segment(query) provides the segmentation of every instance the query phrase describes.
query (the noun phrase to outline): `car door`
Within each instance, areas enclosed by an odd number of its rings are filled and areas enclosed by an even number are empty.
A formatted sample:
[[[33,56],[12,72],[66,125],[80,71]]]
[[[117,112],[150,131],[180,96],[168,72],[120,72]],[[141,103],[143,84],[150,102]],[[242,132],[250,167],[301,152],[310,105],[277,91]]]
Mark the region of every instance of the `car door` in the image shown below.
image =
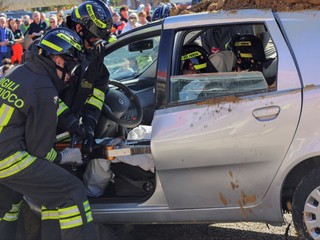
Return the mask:
[[[251,11],[240,11],[231,15],[223,11],[218,13],[202,15],[190,15],[187,20],[173,21],[169,18],[165,21],[162,41],[159,52],[157,85],[156,90],[157,104],[152,126],[152,134],[151,147],[156,167],[169,207],[173,209],[196,208],[241,208],[257,205],[262,201],[287,152],[296,130],[301,110],[301,84],[293,59],[271,12]],[[256,34],[260,31],[268,31],[275,47],[275,66],[274,71],[276,82],[264,88],[268,73],[256,71],[231,72],[180,75],[181,47],[192,42],[202,45],[200,37],[193,39],[191,32],[200,32],[209,28],[221,28],[234,33],[234,29],[252,27],[252,34]]]

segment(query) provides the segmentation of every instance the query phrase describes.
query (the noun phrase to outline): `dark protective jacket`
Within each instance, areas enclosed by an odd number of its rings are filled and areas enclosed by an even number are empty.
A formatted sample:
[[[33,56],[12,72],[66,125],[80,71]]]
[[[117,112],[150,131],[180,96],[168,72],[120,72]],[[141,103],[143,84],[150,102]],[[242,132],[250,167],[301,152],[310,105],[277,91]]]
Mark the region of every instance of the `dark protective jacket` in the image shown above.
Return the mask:
[[[94,52],[86,52],[86,59],[81,64],[81,72],[77,73],[75,77],[69,85],[59,96],[60,100],[60,110],[58,116],[58,129],[63,132],[68,130],[77,123],[79,118],[82,117],[82,122],[87,125],[88,125],[94,130],[96,124],[97,124],[105,98],[105,94],[108,89],[109,79],[109,72],[103,62],[104,54],[97,54]],[[28,61],[33,59],[33,56],[37,55],[38,51],[37,45],[39,38],[32,43],[24,54],[24,61]]]
[[[61,154],[56,152],[53,148],[56,138],[57,111],[58,109],[58,95],[66,85],[59,78],[56,72],[55,63],[49,59],[39,56],[35,56],[32,61],[29,61],[12,69],[4,77],[0,79],[0,161],[13,154],[19,151],[25,151],[33,156],[46,159],[50,161],[59,161],[61,158]]]
[[[63,91],[60,97],[66,104],[75,115],[78,119],[82,116],[82,122],[87,125],[94,129],[98,121],[101,112],[105,97],[105,93],[107,92],[109,84],[109,72],[103,62],[104,55],[98,55],[93,52],[86,53],[86,58],[81,64],[81,72],[70,86]],[[59,117],[59,126],[64,126],[60,121],[66,121],[67,118],[63,116]]]

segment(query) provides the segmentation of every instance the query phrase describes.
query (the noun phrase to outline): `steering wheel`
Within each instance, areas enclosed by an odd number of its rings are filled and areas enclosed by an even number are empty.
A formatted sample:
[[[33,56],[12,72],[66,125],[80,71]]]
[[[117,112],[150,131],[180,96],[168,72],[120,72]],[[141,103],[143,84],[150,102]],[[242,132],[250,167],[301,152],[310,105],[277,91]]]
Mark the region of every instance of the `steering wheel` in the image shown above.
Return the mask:
[[[139,125],[143,118],[143,110],[140,102],[137,96],[133,92],[133,91],[119,81],[111,80],[108,85],[113,85],[119,89],[110,88],[106,95],[105,101],[102,110],[102,114],[106,116],[111,120],[117,124],[123,127],[129,128],[133,128]],[[128,110],[133,108],[133,106],[136,110],[136,116],[128,114]]]

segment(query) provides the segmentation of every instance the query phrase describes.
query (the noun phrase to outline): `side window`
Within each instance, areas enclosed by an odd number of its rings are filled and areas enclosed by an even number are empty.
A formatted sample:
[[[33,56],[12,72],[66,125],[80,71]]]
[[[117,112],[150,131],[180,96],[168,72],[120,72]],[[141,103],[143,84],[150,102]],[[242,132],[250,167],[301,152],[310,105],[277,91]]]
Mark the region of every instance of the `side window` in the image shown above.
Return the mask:
[[[184,101],[188,101],[218,97],[232,95],[248,94],[266,92],[268,86],[262,73],[255,71],[253,72],[246,72],[239,74],[235,72],[215,74],[202,74],[195,77],[191,75],[181,75],[172,77],[172,82],[176,84],[176,86],[179,90],[176,101],[180,102]]]
[[[181,46],[176,46],[179,50],[180,54],[176,54],[178,63],[173,75],[170,78],[170,92],[171,102],[179,102],[200,100],[222,96],[235,95],[246,95],[276,90],[277,62],[277,52],[271,38],[263,24],[235,25],[217,26],[207,29],[198,29],[183,31],[178,34],[183,37]]]
[[[104,63],[107,67],[110,73],[110,78],[115,80],[130,79],[137,77],[143,72],[157,59],[158,55],[158,51],[160,40],[160,36],[154,37],[130,43],[118,49],[107,55],[104,59]]]

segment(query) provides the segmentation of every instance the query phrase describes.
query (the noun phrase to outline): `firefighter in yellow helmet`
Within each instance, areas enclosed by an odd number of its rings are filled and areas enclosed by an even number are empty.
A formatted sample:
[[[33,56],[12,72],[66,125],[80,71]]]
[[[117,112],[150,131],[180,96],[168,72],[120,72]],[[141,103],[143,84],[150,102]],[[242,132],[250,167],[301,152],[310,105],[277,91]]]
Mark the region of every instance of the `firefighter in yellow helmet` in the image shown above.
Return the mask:
[[[63,240],[79,239],[88,240],[96,239],[94,227],[90,208],[82,182],[77,178],[62,168],[57,164],[69,164],[82,165],[82,158],[80,150],[75,148],[67,148],[61,152],[55,151],[53,147],[56,139],[57,114],[59,114],[59,93],[65,88],[66,83],[80,64],[83,56],[83,44],[81,38],[72,31],[66,28],[57,28],[46,33],[38,44],[38,55],[31,60],[10,70],[0,81],[0,226],[0,240],[15,239],[16,229],[20,206],[23,195],[32,199],[37,205],[42,206],[42,220],[53,219],[58,223],[49,228],[43,230],[48,232],[59,233]],[[50,209],[57,210],[51,213]]]
[[[206,73],[217,72],[216,68],[213,66],[208,57],[208,55],[204,49],[200,46],[193,44],[189,44],[191,45],[187,45],[183,46],[182,51],[181,61],[180,68],[180,74],[184,74],[183,75],[187,74]]]
[[[115,41],[115,37],[111,33],[111,28],[113,23],[112,14],[105,2],[98,0],[89,0],[82,3],[72,10],[71,14],[66,19],[66,23],[67,27],[76,33],[82,39],[86,58],[81,63],[81,67],[72,78],[68,81],[68,85],[59,96],[62,111],[59,116],[58,123],[58,133],[67,131],[72,135],[76,135],[84,140],[93,138],[95,129],[100,117],[106,94],[109,88],[109,72],[103,62],[105,54],[104,49],[104,45]],[[33,58],[37,50],[35,46],[39,40],[37,38],[25,53],[24,60],[28,61]],[[79,120],[81,118],[81,126]]]

